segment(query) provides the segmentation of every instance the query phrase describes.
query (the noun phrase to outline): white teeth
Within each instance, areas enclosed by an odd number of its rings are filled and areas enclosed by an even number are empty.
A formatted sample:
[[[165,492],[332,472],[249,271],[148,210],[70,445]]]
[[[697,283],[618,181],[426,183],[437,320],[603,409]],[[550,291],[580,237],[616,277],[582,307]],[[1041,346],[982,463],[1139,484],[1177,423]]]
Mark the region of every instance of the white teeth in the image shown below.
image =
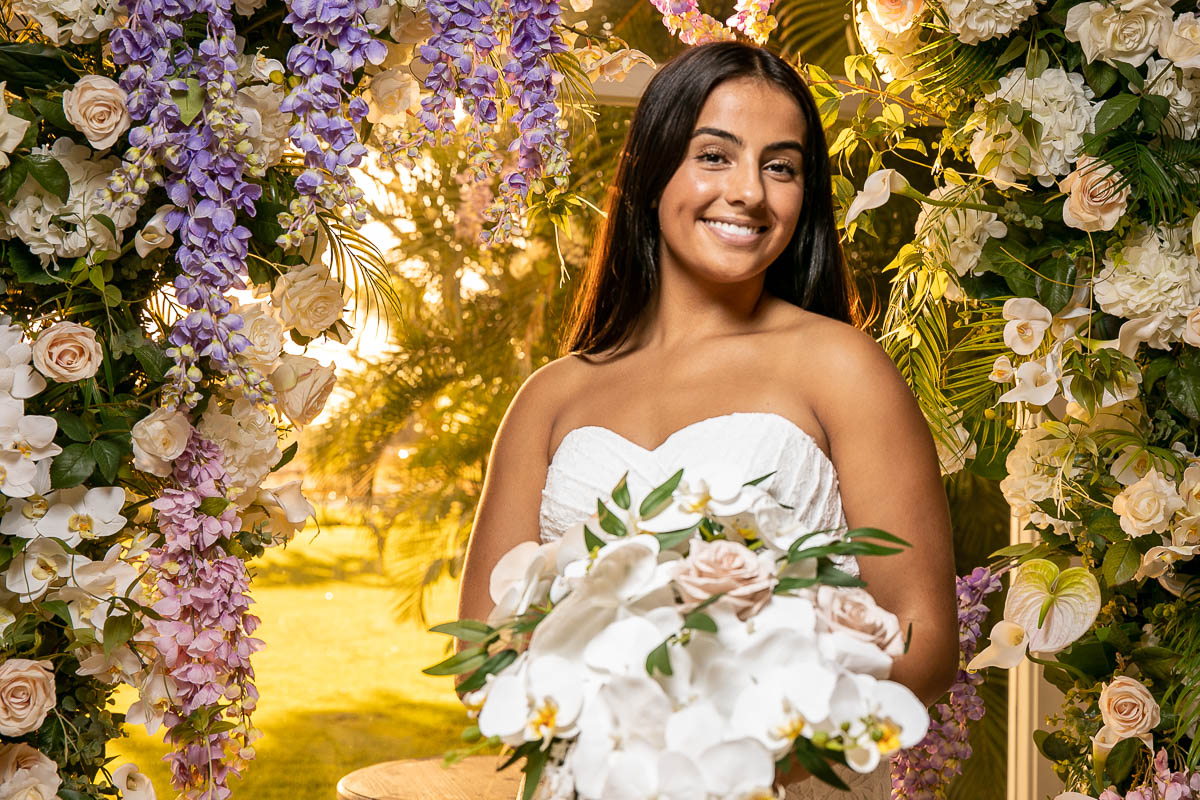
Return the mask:
[[[759,232],[758,227],[748,227],[726,222],[710,220],[704,220],[705,224],[737,235],[747,236],[755,234]]]

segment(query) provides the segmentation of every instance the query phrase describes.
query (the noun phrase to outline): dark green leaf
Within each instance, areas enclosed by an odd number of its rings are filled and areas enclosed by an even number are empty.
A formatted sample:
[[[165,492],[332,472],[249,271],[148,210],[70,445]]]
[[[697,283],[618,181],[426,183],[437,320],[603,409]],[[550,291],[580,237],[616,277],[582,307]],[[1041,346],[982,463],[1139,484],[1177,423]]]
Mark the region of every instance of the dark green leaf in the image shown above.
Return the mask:
[[[203,514],[213,517],[219,517],[233,502],[226,497],[205,497],[198,506],[198,511]]]
[[[712,633],[716,633],[718,628],[714,620],[708,615],[699,611],[694,611],[685,616],[683,623],[683,627]]]
[[[1155,94],[1149,93],[1142,96],[1141,107],[1144,120],[1144,130],[1148,133],[1154,133],[1158,131],[1164,121],[1170,113],[1170,98]]]
[[[617,506],[624,510],[628,510],[631,504],[631,500],[627,484],[627,478],[628,472],[626,472],[613,490],[611,495],[613,500]]]
[[[597,511],[599,519],[599,524],[602,529],[609,534],[616,537],[620,537],[625,536],[628,532],[623,522],[611,512],[603,502],[604,501],[597,499]]]
[[[781,577],[772,592],[779,594],[800,589],[808,588],[818,583],[817,578]]]
[[[130,614],[123,614],[119,616],[110,616],[105,622],[103,629],[103,649],[106,656],[110,656],[116,648],[125,644],[131,639],[134,633],[134,617]]]
[[[61,600],[54,600],[52,601],[44,601],[38,604],[41,609],[50,613],[61,621],[69,628],[73,625],[67,603]]]
[[[1122,540],[1112,544],[1105,555],[1102,567],[1102,574],[1108,586],[1117,586],[1126,582],[1133,578],[1141,562],[1141,554],[1130,540]]]
[[[1105,771],[1112,783],[1120,784],[1128,778],[1133,772],[1136,757],[1144,745],[1139,739],[1130,738],[1120,741],[1109,753],[1105,767]]]
[[[468,642],[479,642],[484,641],[491,637],[495,631],[492,627],[483,622],[465,619],[441,624],[430,628],[430,632],[441,633]]]
[[[277,471],[292,461],[298,450],[298,442],[294,442],[282,452],[281,457],[272,468],[272,472]]]
[[[848,791],[849,787],[833,770],[829,763],[822,754],[811,741],[803,737],[798,737],[791,752],[803,767],[815,777],[841,791]]]
[[[659,543],[660,550],[668,550],[676,546],[686,540],[697,530],[697,526],[693,526],[689,528],[676,531],[654,534]]]
[[[1140,98],[1132,94],[1124,93],[1115,96],[1105,101],[1096,114],[1095,131],[1097,135],[1108,132],[1115,129],[1131,117],[1139,106]]]
[[[1101,61],[1083,64],[1082,71],[1087,83],[1093,90],[1097,98],[1101,97],[1107,93],[1116,83],[1119,73],[1115,68]]]
[[[79,485],[90,477],[96,466],[94,458],[88,445],[81,443],[74,443],[66,446],[60,454],[53,458],[50,469],[51,483],[54,489],[68,488]]]
[[[148,344],[133,348],[133,354],[146,373],[148,380],[157,383],[163,381],[167,371],[172,363],[171,359],[157,346],[153,344]]]
[[[643,500],[639,508],[639,516],[643,519],[651,518],[663,510],[669,505],[672,495],[682,478],[683,470],[680,469],[659,486],[654,488]]]
[[[997,66],[1002,66],[1013,61],[1025,53],[1029,45],[1028,39],[1024,36],[1017,36],[1010,40],[1007,47],[998,58],[997,62]]]
[[[429,675],[449,675],[460,674],[473,671],[484,664],[488,657],[485,647],[474,647],[465,649],[431,667],[425,668],[422,672]]]
[[[1166,390],[1168,399],[1180,412],[1193,419],[1200,419],[1200,371],[1186,366],[1168,373],[1166,380]]]
[[[866,586],[865,581],[835,567],[829,562],[820,563],[816,577],[818,582],[829,586],[862,587]]]
[[[1175,366],[1174,361],[1168,357],[1160,357],[1152,359],[1144,369],[1142,385],[1143,391],[1149,391],[1158,380],[1170,373]]]
[[[1145,79],[1135,66],[1126,62],[1117,60],[1115,65],[1121,75],[1137,89],[1141,90],[1145,84]]]
[[[0,172],[0,203],[9,203],[28,177],[28,168],[23,158],[14,157],[8,168]]]
[[[460,693],[470,692],[483,687],[488,676],[500,672],[512,663],[517,658],[518,652],[512,649],[504,649],[492,656],[469,677],[458,685],[456,690]]]
[[[763,475],[758,478],[747,481],[742,485],[746,486],[755,486],[771,477],[776,471],[772,471]]]
[[[538,790],[544,768],[550,755],[548,749],[538,749],[531,750],[521,771],[525,774],[521,800],[532,800]]]
[[[1171,679],[1174,667],[1180,658],[1179,654],[1168,648],[1157,646],[1148,646],[1135,649],[1131,655],[1131,659],[1139,666],[1143,673],[1154,680],[1167,681]]]
[[[57,159],[47,153],[32,153],[23,159],[27,165],[30,176],[47,191],[59,198],[64,204],[69,199],[70,189],[70,179],[65,169]]]
[[[86,425],[80,417],[67,410],[61,410],[54,413],[53,416],[57,422],[59,430],[66,434],[72,440],[78,442],[90,441],[91,435]]]
[[[55,100],[30,94],[28,101],[46,121],[58,129],[74,133],[76,129],[68,120],[65,114],[61,97]]]
[[[56,47],[26,42],[0,44],[0,74],[5,77],[8,91],[22,94],[26,88],[42,89],[59,82],[74,82],[78,76],[69,64],[75,63],[78,67],[77,60]]]
[[[652,676],[657,672],[667,676],[673,675],[669,655],[668,642],[664,641],[647,655],[645,666],[648,675]]]
[[[1018,557],[1024,555],[1033,549],[1036,545],[1033,543],[1020,543],[1018,544],[1010,545],[995,551],[991,554],[990,559]]]
[[[101,223],[113,236],[115,239],[117,236],[117,230],[115,224],[111,218],[103,214],[93,214],[91,218]]]
[[[1090,533],[1098,535],[1110,542],[1121,541],[1126,535],[1120,526],[1120,517],[1108,508],[1098,508],[1091,513],[1086,522],[1086,530]]]
[[[590,553],[601,548],[605,545],[604,541],[599,538],[595,533],[585,526],[584,529],[584,533],[585,545]]]
[[[1067,762],[1074,758],[1077,752],[1070,739],[1063,732],[1058,731],[1048,734],[1044,731],[1037,731],[1034,736],[1035,744],[1040,752],[1048,759],[1057,763]]]
[[[91,443],[91,453],[102,475],[110,484],[115,482],[123,451],[123,447],[109,439],[98,439]]]
[[[8,264],[16,276],[19,282],[37,285],[48,285],[54,283],[54,278],[45,271],[38,256],[34,255],[25,244],[17,239],[6,242],[6,251]]]
[[[843,536],[846,540],[869,539],[875,539],[890,542],[905,547],[911,547],[910,543],[900,537],[878,528],[862,527],[851,529]]]

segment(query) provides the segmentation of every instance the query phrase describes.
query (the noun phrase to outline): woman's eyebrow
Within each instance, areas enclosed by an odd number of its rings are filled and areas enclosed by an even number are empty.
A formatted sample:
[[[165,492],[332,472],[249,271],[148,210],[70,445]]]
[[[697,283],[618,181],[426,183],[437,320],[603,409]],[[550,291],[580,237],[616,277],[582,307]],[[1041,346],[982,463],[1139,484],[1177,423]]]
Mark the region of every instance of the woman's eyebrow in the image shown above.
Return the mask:
[[[709,135],[729,141],[739,147],[744,145],[743,140],[735,134],[721,129],[709,127],[700,127],[693,132],[692,139],[704,135]],[[764,147],[763,151],[794,150],[803,153],[805,149],[801,142],[794,140],[786,140],[772,143]]]

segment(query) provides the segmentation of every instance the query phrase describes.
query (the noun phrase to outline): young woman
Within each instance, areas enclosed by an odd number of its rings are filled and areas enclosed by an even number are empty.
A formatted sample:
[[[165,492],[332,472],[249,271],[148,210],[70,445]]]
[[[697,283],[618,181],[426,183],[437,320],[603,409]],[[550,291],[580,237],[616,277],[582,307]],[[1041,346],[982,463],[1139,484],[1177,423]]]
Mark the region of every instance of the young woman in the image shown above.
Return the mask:
[[[902,554],[847,563],[843,568],[860,571],[875,599],[911,628],[911,645],[891,674],[930,704],[951,685],[957,664],[956,608],[948,512],[931,435],[912,395],[890,360],[871,337],[856,327],[858,302],[836,233],[826,142],[813,99],[793,67],[765,50],[733,42],[692,48],[666,65],[651,81],[635,113],[619,165],[606,226],[575,300],[561,358],[539,369],[517,393],[496,436],[471,540],[460,601],[461,617],[485,619],[491,609],[487,578],[499,557],[522,540],[554,537],[595,511],[595,501],[626,472],[647,487],[676,469],[711,458],[743,467],[750,478],[775,471],[765,488],[802,513],[814,530],[839,525],[881,527],[913,544]],[[789,798],[889,798],[886,768],[870,776],[846,776],[854,791],[848,796],[800,774],[784,776]]]

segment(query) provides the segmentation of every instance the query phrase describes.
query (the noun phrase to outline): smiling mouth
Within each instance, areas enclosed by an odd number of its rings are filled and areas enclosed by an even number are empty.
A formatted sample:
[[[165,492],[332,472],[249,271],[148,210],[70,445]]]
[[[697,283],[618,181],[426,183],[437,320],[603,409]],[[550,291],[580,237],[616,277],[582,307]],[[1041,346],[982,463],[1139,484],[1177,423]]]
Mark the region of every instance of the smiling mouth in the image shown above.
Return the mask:
[[[753,240],[768,230],[767,226],[758,226],[744,225],[722,221],[706,219],[701,219],[704,224],[724,239],[745,240]]]

